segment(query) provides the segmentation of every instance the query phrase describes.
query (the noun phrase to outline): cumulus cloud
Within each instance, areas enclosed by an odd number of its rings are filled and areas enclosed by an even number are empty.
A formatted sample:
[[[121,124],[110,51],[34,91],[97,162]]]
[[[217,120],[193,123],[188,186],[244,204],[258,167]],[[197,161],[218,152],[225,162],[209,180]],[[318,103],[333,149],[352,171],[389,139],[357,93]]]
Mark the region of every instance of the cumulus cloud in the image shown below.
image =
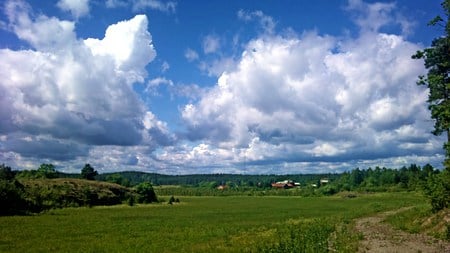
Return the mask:
[[[218,85],[208,92],[196,103],[187,104],[182,111],[182,116],[188,126],[187,138],[207,144],[202,148],[210,150],[199,155],[214,153],[226,147],[225,152],[233,164],[279,164],[285,162],[342,162],[350,160],[387,159],[409,155],[421,156],[440,153],[441,145],[436,142],[428,132],[432,127],[426,105],[427,90],[414,84],[418,75],[424,72],[423,63],[411,59],[411,55],[420,47],[396,35],[371,32],[362,33],[356,40],[340,39],[311,32],[298,36],[263,36],[249,42],[239,61],[236,69],[222,74],[218,80]]]
[[[61,0],[59,1],[58,1],[57,5],[61,10],[70,12],[73,17],[77,19],[83,16],[85,16],[89,14],[89,0]]]
[[[77,39],[74,30],[74,23],[43,15],[35,16],[27,4],[20,1],[8,1],[5,9],[11,30],[21,39],[28,42],[32,48],[25,50],[0,49],[0,99],[0,118],[2,122],[0,129],[0,135],[7,135],[6,139],[2,140],[1,147],[2,151],[14,152],[25,157],[33,155],[29,146],[42,150],[35,153],[35,157],[51,157],[57,159],[67,159],[85,155],[88,147],[99,145],[116,145],[120,146],[141,145],[155,146],[172,144],[172,138],[165,125],[149,112],[133,89],[132,83],[143,82],[147,74],[145,67],[156,55],[151,36],[147,29],[148,23],[146,15],[138,15],[131,19],[119,22],[108,27],[102,39],[89,38],[85,40]],[[44,36],[50,32],[61,36]],[[69,149],[73,149],[72,157],[67,153]]]
[[[63,21],[56,18],[41,15],[35,16],[32,12],[31,7],[26,2],[20,1],[6,1],[4,7],[4,11],[9,22],[6,26],[15,33],[18,38],[27,42],[36,49],[42,51],[60,49],[69,45],[75,40],[75,35],[74,30],[75,26],[73,22],[69,21]]]
[[[105,57],[114,60],[116,73],[125,77],[130,84],[137,81],[143,82],[146,74],[145,67],[149,62],[153,60],[156,55],[156,53],[151,42],[151,36],[147,29],[148,22],[146,15],[136,15],[133,19],[119,22],[119,23],[109,26],[106,31],[105,36],[102,40],[91,38],[84,40],[85,45],[89,48],[94,56]]]

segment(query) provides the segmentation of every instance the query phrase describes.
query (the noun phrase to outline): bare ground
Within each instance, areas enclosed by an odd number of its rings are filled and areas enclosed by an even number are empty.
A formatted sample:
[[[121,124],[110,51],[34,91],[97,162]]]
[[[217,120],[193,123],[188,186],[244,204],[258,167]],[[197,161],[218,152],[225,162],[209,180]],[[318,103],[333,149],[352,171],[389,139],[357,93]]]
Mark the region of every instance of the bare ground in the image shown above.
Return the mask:
[[[406,210],[404,209],[397,210],[381,213],[375,216],[366,217],[358,219],[355,226],[356,230],[362,234],[363,238],[360,243],[358,252],[373,253],[435,253],[450,253],[450,243],[439,240],[424,234],[412,234],[399,230],[395,229],[391,226],[383,221],[388,216]]]

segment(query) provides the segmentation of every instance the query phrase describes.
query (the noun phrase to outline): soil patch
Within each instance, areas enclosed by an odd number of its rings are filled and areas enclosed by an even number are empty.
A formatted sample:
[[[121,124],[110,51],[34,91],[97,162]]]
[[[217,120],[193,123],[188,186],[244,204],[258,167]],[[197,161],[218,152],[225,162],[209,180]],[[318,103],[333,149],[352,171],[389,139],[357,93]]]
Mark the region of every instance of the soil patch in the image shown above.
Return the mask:
[[[405,208],[397,210],[381,213],[375,216],[366,217],[358,219],[357,218],[355,227],[357,231],[363,235],[363,238],[360,243],[358,252],[373,253],[408,253],[412,252],[417,253],[450,253],[450,243],[436,239],[430,236],[422,234],[412,234],[399,230],[395,229],[384,221],[387,216],[407,210]]]

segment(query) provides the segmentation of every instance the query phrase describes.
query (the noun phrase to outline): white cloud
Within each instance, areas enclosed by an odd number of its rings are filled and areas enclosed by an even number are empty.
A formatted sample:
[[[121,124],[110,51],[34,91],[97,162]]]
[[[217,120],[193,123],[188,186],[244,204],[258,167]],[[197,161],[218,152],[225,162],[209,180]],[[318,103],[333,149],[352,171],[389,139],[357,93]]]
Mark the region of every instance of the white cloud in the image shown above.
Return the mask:
[[[163,73],[170,69],[170,66],[168,62],[166,61],[164,61],[161,66],[161,72],[163,72]]]
[[[61,10],[70,12],[74,18],[78,19],[79,18],[85,16],[89,14],[89,0],[61,0],[59,1],[58,1],[57,5]]]
[[[411,28],[414,26],[414,22],[406,19],[404,16],[396,12],[396,7],[397,7],[395,2],[385,3],[379,2],[371,3],[367,3],[361,0],[349,0],[346,9],[352,13],[355,17],[354,18],[357,25],[361,28],[363,32],[369,31],[370,32],[378,32],[382,28],[388,26],[400,26],[402,34],[407,35],[411,32]]]
[[[235,69],[221,74],[218,85],[204,95],[198,102],[186,105],[181,114],[188,127],[188,138],[208,143],[209,154],[227,147],[232,164],[278,164],[283,161],[296,162],[332,161],[339,162],[370,159],[379,160],[414,154],[419,155],[440,154],[441,147],[428,132],[432,127],[426,105],[427,90],[414,84],[418,75],[424,72],[423,64],[410,58],[419,46],[406,41],[400,36],[367,32],[355,40],[339,39],[314,33],[304,33],[301,37],[263,36],[249,42]]]
[[[205,54],[217,53],[217,52],[220,48],[220,39],[218,36],[214,35],[208,35],[204,37],[203,42],[203,50]]]
[[[276,25],[276,23],[271,16],[266,15],[261,11],[259,10],[251,12],[248,12],[241,9],[237,13],[238,18],[246,22],[256,20],[258,21],[260,26],[263,30],[265,33],[270,34],[274,33]]]
[[[222,73],[235,69],[236,65],[236,61],[233,58],[229,57],[224,57],[216,59],[209,61],[201,61],[199,65],[200,70],[204,71],[205,72],[210,76],[214,76],[219,77]]]
[[[186,59],[190,62],[197,60],[199,57],[198,53],[194,50],[190,48],[186,49],[186,50],[184,55]]]
[[[5,12],[9,22],[7,26],[18,36],[18,38],[27,42],[36,49],[44,51],[49,50],[59,50],[64,47],[69,46],[75,39],[74,27],[75,27],[74,23],[69,21],[61,21],[56,18],[52,18],[42,15],[37,16],[34,20],[31,17],[31,7],[26,3],[22,1],[9,1],[5,3]]]
[[[33,48],[25,50],[0,49],[0,77],[2,81],[0,85],[0,135],[8,137],[1,140],[0,147],[1,152],[8,155],[5,159],[16,159],[26,163],[25,159],[50,158],[61,161],[86,156],[92,147],[105,145],[122,146],[144,145],[150,150],[173,143],[175,137],[169,133],[167,126],[146,109],[143,102],[134,91],[132,83],[141,82],[146,78],[146,65],[153,60],[156,54],[152,44],[151,36],[147,29],[147,16],[138,15],[131,19],[109,26],[103,39],[90,38],[85,40],[77,39],[74,30],[74,23],[40,15],[35,18],[29,6],[23,2],[7,2],[5,8],[11,29],[20,39],[28,41]],[[60,31],[60,36],[42,36],[53,31]],[[28,145],[28,140],[33,140],[32,145]],[[31,152],[33,147],[40,151]]]
[[[8,22],[2,25],[31,45],[29,50],[0,49],[0,160],[21,168],[31,168],[33,163],[50,162],[60,165],[69,160],[77,172],[87,160],[92,160],[95,168],[148,170],[149,166],[163,173],[197,172],[279,173],[340,171],[358,166],[363,167],[381,165],[395,167],[414,162],[438,164],[442,161],[441,140],[431,136],[432,123],[426,105],[427,89],[414,85],[418,75],[424,73],[423,63],[410,57],[419,47],[400,36],[379,32],[393,24],[406,33],[412,24],[394,11],[395,4],[366,4],[358,0],[350,0],[347,9],[356,14],[354,19],[361,28],[361,33],[355,38],[324,36],[311,31],[298,35],[292,30],[288,37],[275,34],[276,22],[261,11],[248,12],[238,11],[238,18],[244,21],[257,21],[264,31],[260,36],[247,42],[240,56],[224,56],[225,43],[216,35],[205,36],[202,46],[208,61],[199,61],[198,52],[188,48],[184,54],[188,61],[196,61],[210,76],[218,76],[217,85],[210,88],[202,88],[195,84],[176,84],[164,77],[154,78],[146,82],[146,93],[157,94],[158,87],[165,86],[172,96],[185,96],[191,101],[181,109],[183,134],[175,135],[166,123],[149,111],[133,89],[133,83],[146,81],[146,67],[156,57],[146,15],[142,15],[108,26],[104,38],[78,39],[74,22],[35,14],[24,1],[7,1],[4,9]],[[107,8],[130,7],[135,11],[150,9],[175,13],[176,2],[107,0]],[[89,14],[76,14],[77,6],[67,7],[75,17]],[[170,67],[168,63],[162,62],[162,73]]]
[[[107,8],[131,7],[132,11],[136,13],[139,12],[146,11],[144,10],[150,9],[159,11],[167,13],[174,13],[176,12],[177,2],[173,1],[148,0],[106,0],[105,4]]]
[[[133,10],[136,11],[144,10],[148,8],[164,12],[173,13],[177,10],[176,9],[177,3],[172,1],[162,2],[164,1],[154,0],[133,0]]]
[[[158,77],[148,81],[147,86],[145,89],[145,93],[149,94],[154,96],[159,95],[158,90],[159,86],[164,85],[170,86],[170,87],[174,85],[173,83],[174,82],[163,77]]]
[[[105,3],[106,7],[109,8],[113,8],[124,7],[128,5],[128,3],[124,0],[107,0]]]
[[[144,67],[157,56],[153,47],[150,33],[146,30],[148,23],[146,15],[136,15],[133,19],[117,23],[108,27],[105,34],[105,38],[103,40],[88,38],[84,42],[91,50],[94,56],[109,57],[114,60],[117,73],[120,74],[124,73],[127,79],[130,83],[138,81],[142,82],[145,76],[145,71]]]

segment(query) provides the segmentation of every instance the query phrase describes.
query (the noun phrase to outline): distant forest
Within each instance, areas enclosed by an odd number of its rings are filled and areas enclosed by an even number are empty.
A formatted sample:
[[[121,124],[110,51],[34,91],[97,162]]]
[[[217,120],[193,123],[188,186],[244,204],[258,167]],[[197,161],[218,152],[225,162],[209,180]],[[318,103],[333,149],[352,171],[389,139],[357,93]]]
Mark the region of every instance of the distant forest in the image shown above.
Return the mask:
[[[357,168],[347,172],[339,173],[317,174],[265,175],[217,174],[169,175],[131,171],[98,174],[92,166],[86,164],[79,174],[68,174],[57,171],[52,164],[41,164],[37,170],[16,170],[4,165],[0,165],[0,204],[4,207],[11,207],[10,210],[4,210],[0,213],[13,213],[15,209],[28,210],[31,205],[32,210],[38,211],[56,207],[115,204],[125,203],[129,204],[160,201],[157,196],[220,196],[238,195],[261,196],[267,195],[284,196],[325,196],[332,195],[342,192],[348,192],[348,197],[354,197],[354,193],[371,192],[412,191],[423,192],[429,199],[434,211],[448,207],[450,200],[450,196],[445,193],[449,191],[450,184],[447,170],[441,171],[428,164],[422,167],[414,164],[397,169],[379,167],[364,169]],[[272,184],[283,181],[291,183],[285,187],[274,188]],[[10,206],[14,202],[18,207]]]

